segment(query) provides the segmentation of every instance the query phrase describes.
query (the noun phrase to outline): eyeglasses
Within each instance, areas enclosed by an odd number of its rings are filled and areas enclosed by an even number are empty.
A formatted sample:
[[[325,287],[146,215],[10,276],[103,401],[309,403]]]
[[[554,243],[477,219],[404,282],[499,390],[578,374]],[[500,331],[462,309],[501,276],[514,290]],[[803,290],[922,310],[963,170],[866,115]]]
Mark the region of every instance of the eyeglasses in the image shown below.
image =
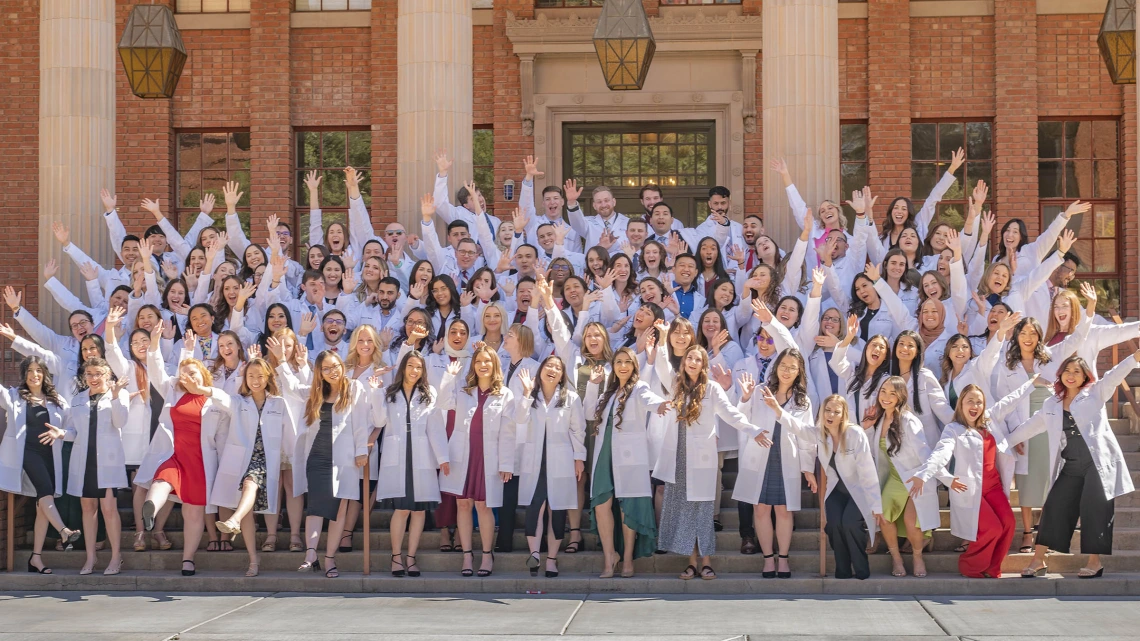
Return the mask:
[[[91,380],[97,380],[109,374],[109,371],[105,369],[99,368],[100,369],[95,369],[84,372],[84,378]]]
[[[88,320],[84,319],[82,320],[70,323],[70,328],[73,330],[81,329],[82,328],[92,326],[92,322]]]
[[[329,325],[340,326],[344,326],[346,323],[346,321],[342,319],[331,318],[324,320],[324,324]]]
[[[457,255],[468,256],[477,256],[478,252],[471,250],[457,250]]]
[[[279,237],[288,238],[286,237],[291,237],[291,232],[287,230],[277,230],[276,233]]]
[[[756,339],[758,344],[765,344],[770,345],[774,344],[774,340],[770,337],[766,338],[758,335]]]
[[[339,363],[331,366],[325,366],[321,368],[321,373],[326,375],[334,373],[341,371],[342,367]]]
[[[571,266],[560,264],[556,265],[551,265],[550,268],[551,271],[569,271]]]
[[[793,363],[788,363],[786,364],[781,364],[777,369],[778,372],[785,373],[791,373],[798,372],[798,367]]]

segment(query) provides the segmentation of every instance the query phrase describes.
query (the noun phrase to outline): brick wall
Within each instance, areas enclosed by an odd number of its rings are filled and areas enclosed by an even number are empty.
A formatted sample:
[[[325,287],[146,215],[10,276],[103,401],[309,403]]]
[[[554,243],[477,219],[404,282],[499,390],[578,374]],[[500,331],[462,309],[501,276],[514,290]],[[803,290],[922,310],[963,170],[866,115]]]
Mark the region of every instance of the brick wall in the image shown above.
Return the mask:
[[[869,3],[867,24],[868,44],[867,80],[869,89],[868,102],[869,178],[873,191],[889,199],[895,195],[910,195],[910,159],[911,143],[910,126],[911,110],[910,51],[911,47],[909,5],[907,0],[882,0]]]
[[[215,126],[223,122],[228,127],[248,128],[250,109],[250,36],[248,30],[186,30],[182,32],[184,44],[192,53],[186,64],[173,100],[175,128],[198,128]]]
[[[845,19],[839,21],[839,44],[840,118],[845,119],[866,119],[868,115],[868,40],[867,36],[868,20],[862,19]]]
[[[495,57],[496,53],[495,44],[495,25],[473,26],[473,123],[477,125],[493,123],[495,118]]]
[[[293,29],[290,33],[290,94],[289,115],[293,126],[355,126],[370,124],[371,86],[371,73],[358,62],[367,59],[371,51],[368,27],[343,29]]]
[[[290,97],[291,45],[289,15],[293,2],[289,0],[262,0],[251,4],[250,46],[252,58],[259,63],[250,73],[251,93],[250,106],[251,155],[252,159],[250,186],[251,228],[263,228],[262,222],[270,215],[291,211],[294,203],[292,196],[293,176],[293,149],[290,116]]]
[[[1039,227],[1037,169],[1037,83],[1036,0],[1007,0],[995,5],[995,52],[996,100],[994,135],[995,170],[994,174],[995,190],[994,206],[999,215],[999,228],[1003,221],[1013,217],[1023,218],[1031,234],[1036,234]]]
[[[992,17],[970,16],[946,18],[912,18],[911,23],[910,54],[910,94],[912,118],[993,117],[995,106],[994,22]]]
[[[524,136],[522,131],[519,71],[519,61],[505,32],[506,12],[511,10],[517,18],[532,18],[534,3],[529,0],[497,0],[493,9],[494,105],[495,192],[500,194],[503,181],[510,177],[517,181],[521,179],[523,158],[534,151],[533,136]],[[507,219],[517,206],[517,202],[507,203],[495,198],[494,214]]]

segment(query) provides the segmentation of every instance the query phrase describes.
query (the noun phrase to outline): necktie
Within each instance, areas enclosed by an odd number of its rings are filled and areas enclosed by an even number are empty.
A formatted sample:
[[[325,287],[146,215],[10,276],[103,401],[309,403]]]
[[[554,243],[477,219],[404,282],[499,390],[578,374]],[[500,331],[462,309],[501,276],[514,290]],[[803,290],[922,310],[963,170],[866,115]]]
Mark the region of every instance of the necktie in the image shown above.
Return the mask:
[[[772,359],[771,357],[767,358],[758,356],[758,377],[762,383],[767,369]]]
[[[453,409],[448,411],[447,415],[446,428],[446,433],[449,440],[454,430],[455,418],[455,410]],[[449,362],[455,362],[457,359],[454,357],[449,357]]]
[[[507,375],[505,379],[505,384],[509,386],[509,385],[514,373],[518,367],[521,362],[521,360],[517,362],[512,362],[508,369]]]
[[[513,322],[519,324],[523,323],[526,318],[526,313],[518,309],[515,314],[515,318]]]
[[[460,285],[461,289],[465,285],[468,278],[468,270],[464,269],[461,272]]]
[[[749,271],[753,269],[755,260],[755,251],[751,247],[748,251],[746,264],[745,269]]]
[[[306,349],[311,351],[315,349],[315,347],[312,330],[306,337]],[[316,317],[316,309],[315,305],[309,304],[308,307],[310,312]]]

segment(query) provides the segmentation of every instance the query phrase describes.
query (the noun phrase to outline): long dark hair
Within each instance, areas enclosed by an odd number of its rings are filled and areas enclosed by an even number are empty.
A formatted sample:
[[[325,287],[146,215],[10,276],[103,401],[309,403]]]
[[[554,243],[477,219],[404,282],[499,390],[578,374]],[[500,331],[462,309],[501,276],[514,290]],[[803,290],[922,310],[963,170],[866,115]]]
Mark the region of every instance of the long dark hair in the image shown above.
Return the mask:
[[[343,285],[343,275],[347,270],[343,261],[338,255],[328,254],[322,261],[318,269],[321,273],[323,279],[323,273],[326,266],[331,263],[335,263],[341,267],[342,273],[342,279],[337,284],[337,288],[342,292],[344,292]],[[340,223],[332,223],[336,225]],[[346,249],[347,247],[347,239],[346,242]],[[346,240],[347,238],[347,231],[346,233]]]
[[[1052,359],[1045,346],[1044,333],[1038,321],[1032,317],[1024,317],[1013,328],[1006,354],[1006,368],[1012,370],[1022,362],[1021,348],[1017,337],[1026,326],[1030,327],[1036,332],[1038,340],[1032,355],[1035,362],[1042,365],[1049,363]]]
[[[618,260],[625,260],[628,264],[628,274],[624,286],[618,292],[616,278],[613,285],[615,289],[615,295],[619,297],[626,294],[633,296],[637,295],[638,283],[636,276],[636,269],[632,260],[626,254],[618,252],[612,255],[608,263],[608,269],[613,269]]]
[[[911,330],[904,330],[896,336],[888,361],[890,365],[890,375],[902,378],[900,361],[897,356],[899,341],[904,338],[912,339],[916,347],[916,355],[912,361],[909,374],[913,390],[914,412],[922,413],[921,403],[919,391],[920,377],[920,371],[924,365],[924,357],[925,345],[920,335]]]
[[[975,356],[972,343],[967,335],[957,333],[950,337],[944,345],[940,363],[941,367],[941,372],[940,383],[944,385],[949,382],[953,374],[953,363],[949,355],[951,346],[961,340],[965,341],[970,350],[970,359],[972,360]]]
[[[682,356],[675,354],[670,340],[673,333],[679,328],[687,328],[691,337],[691,343],[683,349],[687,351],[690,346],[699,344],[697,332],[687,318],[679,315],[669,324],[669,328],[664,339],[665,343],[666,352],[673,370],[679,373]]]
[[[900,232],[903,228],[910,227],[916,229],[915,220],[916,215],[913,203],[908,197],[895,197],[886,209],[887,215],[880,234],[880,239],[892,247],[890,237],[896,230]],[[895,205],[901,201],[905,203],[907,211],[907,216],[905,220],[900,226],[895,224],[892,213]]]
[[[695,254],[698,264],[698,273],[703,273],[706,267],[703,263],[703,259],[701,255],[701,250],[706,241],[709,241],[716,250],[716,254],[712,266],[715,276],[714,280],[729,279],[730,277],[724,266],[721,247],[714,238],[707,236],[699,240]]]
[[[642,308],[648,308],[654,317],[654,321],[659,320],[664,320],[665,318],[663,309],[655,303],[643,302],[641,305]],[[631,323],[631,327],[624,338],[624,341],[636,340],[637,335],[637,331]],[[653,328],[653,330],[657,336],[658,345],[665,338],[661,336],[659,331]]]
[[[1015,218],[1006,222],[1002,227],[999,238],[997,243],[998,251],[994,258],[994,262],[999,262],[1008,258],[1006,248],[1003,241],[1005,233],[1010,227],[1016,225],[1019,232],[1019,240],[1016,249],[1019,252],[1028,242],[1028,233],[1026,224],[1021,218]]]
[[[873,288],[874,282],[863,272],[859,272],[853,279],[850,292],[850,304],[848,312],[861,318],[867,312],[867,304],[858,297],[857,293],[857,287],[861,280],[866,280]]]
[[[292,316],[288,308],[283,303],[272,303],[266,310],[262,333],[257,337],[257,343],[260,347],[263,354],[269,354],[267,343],[268,338],[274,335],[274,331],[269,328],[269,320],[270,312],[278,309],[284,313],[287,328],[295,331],[292,322]]]
[[[908,395],[905,380],[900,377],[892,376],[882,383],[882,387],[890,386],[892,391],[898,396],[899,401],[892,421],[886,428],[886,436],[888,443],[887,455],[892,457],[901,449],[902,439],[902,414],[910,409],[908,403]],[[878,421],[881,421],[885,413],[878,401],[878,395],[876,391],[876,408],[878,412]]]
[[[799,350],[795,348],[789,348],[782,351],[768,368],[768,377],[765,385],[774,392],[779,389],[778,369],[781,362],[786,358],[794,359],[798,367],[798,374],[791,387],[791,397],[798,408],[805,409],[810,405],[807,388],[807,377],[804,358]]]
[[[79,358],[75,378],[76,391],[80,392],[84,391],[88,388],[84,374],[85,361],[82,357],[83,343],[88,340],[92,340],[95,344],[99,354],[97,358],[102,359],[106,359],[106,348],[104,338],[96,334],[90,334],[85,336],[80,342],[79,351]],[[111,378],[115,378],[113,372]]]
[[[870,399],[872,394],[876,391],[883,377],[889,375],[891,358],[890,343],[884,335],[876,334],[868,339],[864,344],[860,362],[854,372],[848,385],[847,392],[853,394],[858,394],[868,379],[872,382],[872,390],[863,395],[865,399]],[[874,340],[882,340],[886,347],[887,353],[882,363],[873,372],[869,372],[868,355],[868,349]]]
[[[219,286],[214,292],[216,297],[216,301],[213,305],[214,313],[214,319],[212,325],[212,331],[216,334],[221,333],[230,317],[232,309],[225,297],[225,284],[231,280],[238,284],[239,289],[246,284],[242,279],[235,275],[224,277]]]
[[[425,306],[429,316],[433,316],[440,309],[432,291],[437,283],[443,283],[448,290],[450,295],[450,300],[449,304],[451,309],[449,316],[453,316],[459,318],[461,311],[461,301],[454,281],[449,275],[441,274],[436,276],[428,283],[427,302]],[[449,323],[447,318],[441,318],[440,331],[440,335],[436,338],[441,338],[445,329]]]
[[[246,263],[245,254],[252,248],[260,252],[263,260],[262,265],[269,267],[269,261],[265,251],[261,246],[255,243],[250,243],[242,253],[241,260],[241,269],[238,275],[241,280],[246,281],[252,281],[255,274],[256,267],[251,267]]]
[[[626,402],[639,379],[639,366],[636,354],[631,347],[621,347],[614,354],[613,360],[611,360],[611,371],[606,388],[597,406],[594,419],[596,433],[602,429],[602,422],[604,410],[613,397],[616,403],[614,429],[620,429]],[[612,366],[617,357],[623,354],[631,359],[633,370],[629,378],[624,385],[619,385],[618,376],[612,371]]]
[[[45,361],[38,356],[32,355],[22,360],[20,367],[20,384],[18,388],[19,397],[27,403],[31,404],[31,391],[27,384],[27,376],[29,369],[33,366],[38,367],[44,377],[41,385],[43,397],[62,409],[64,402],[54,385],[52,375]]]
[[[424,308],[417,307],[409,311],[400,327],[400,332],[393,344],[395,348],[405,343],[408,338],[406,327],[408,318],[413,314],[421,315],[427,332],[427,336],[421,340],[421,344],[414,347],[418,350],[431,347],[434,333],[432,317]]]
[[[397,394],[401,393],[404,385],[406,367],[411,358],[416,358],[420,360],[422,368],[420,379],[414,384],[413,389],[419,393],[417,401],[423,404],[430,404],[433,400],[431,388],[428,382],[428,373],[426,359],[420,351],[414,349],[407,352],[401,360],[395,372],[393,383],[386,388],[386,400],[390,403],[395,402]]]
[[[712,347],[703,332],[703,323],[706,317],[710,315],[718,316],[722,330],[728,330],[728,326],[725,317],[719,310],[709,307],[703,312],[699,318],[698,325],[694,330],[697,336],[697,340],[700,345],[710,351]],[[730,335],[730,340],[733,338]]]
[[[555,407],[561,407],[565,406],[567,393],[570,387],[567,364],[558,356],[552,354],[544,359],[536,371],[534,385],[531,393],[532,407],[537,407],[540,391],[540,383],[539,379],[542,371],[551,360],[557,360],[562,366],[562,376],[556,386],[555,395],[556,400]]]
[[[484,266],[474,271],[472,275],[468,280],[464,288],[465,292],[474,293],[473,286],[476,281],[480,278],[483,273],[489,274],[490,278],[490,287],[496,291],[489,301],[499,301],[503,299],[502,293],[498,289],[498,284],[494,272],[491,268]]]

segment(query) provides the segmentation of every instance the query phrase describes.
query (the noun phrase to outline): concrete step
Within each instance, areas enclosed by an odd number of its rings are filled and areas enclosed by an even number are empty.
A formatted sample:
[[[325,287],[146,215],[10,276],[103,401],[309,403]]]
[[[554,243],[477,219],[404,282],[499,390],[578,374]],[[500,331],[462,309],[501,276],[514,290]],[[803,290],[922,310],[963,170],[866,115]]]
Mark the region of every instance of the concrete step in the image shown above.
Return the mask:
[[[975,595],[1037,597],[1134,595],[1140,591],[1140,572],[1110,572],[1096,581],[1077,580],[1072,572],[1057,573],[1035,580],[1021,580],[1014,574],[1006,574],[1000,579],[967,579],[956,574],[932,574],[925,578],[906,577],[900,578],[875,574],[864,581],[818,577],[818,566],[794,574],[792,579],[762,579],[757,575],[721,573],[716,581],[680,580],[673,573],[658,575],[639,573],[633,578],[598,579],[596,570],[571,572],[562,564],[559,578],[530,577],[527,572],[499,570],[487,578],[460,578],[456,571],[426,572],[420,578],[396,578],[378,570],[368,577],[347,570],[337,579],[326,579],[322,574],[264,570],[257,578],[244,578],[244,567],[232,572],[201,570],[194,577],[182,577],[175,571],[135,571],[128,566],[119,576],[105,577],[99,573],[81,577],[72,572],[44,575],[20,573],[0,574],[0,589],[36,593],[60,590],[91,592],[128,591],[167,594],[186,592],[263,593],[290,592],[321,593],[386,593],[585,594],[589,593],[734,595],[745,594],[820,594],[949,596],[966,594]]]
[[[1125,418],[1110,418],[1109,420],[1112,430],[1117,436],[1128,435],[1132,434],[1129,419]]]
[[[132,571],[173,572],[180,570],[182,554],[178,549],[169,551],[124,552],[125,568]],[[721,550],[712,556],[712,566],[721,574],[760,574],[764,561],[761,555],[743,556],[732,550]],[[197,553],[194,559],[200,571],[226,573],[245,573],[249,555],[236,551],[228,553]],[[416,554],[419,566],[423,572],[453,572],[457,575],[463,563],[463,555],[422,549]],[[665,554],[636,560],[635,571],[644,574],[669,575],[681,573],[687,564],[687,558],[679,555]],[[588,551],[575,554],[559,554],[560,571],[591,573],[602,572],[603,553]],[[296,570],[303,561],[303,553],[278,552],[259,555],[260,567],[265,572],[288,572]],[[57,552],[50,550],[43,553],[44,562],[59,574],[72,574],[84,565],[85,555],[79,552]],[[1140,572],[1140,552],[1129,551],[1101,557],[1108,572]],[[958,553],[934,552],[923,555],[929,573],[957,575]],[[816,550],[791,551],[789,560],[794,573],[818,573],[820,553]],[[496,553],[496,569],[506,572],[526,573],[527,552]],[[1085,555],[1049,554],[1047,562],[1053,572],[1076,572],[1084,563]],[[363,564],[363,552],[337,553],[336,565],[346,572],[361,572]],[[1031,554],[1010,554],[1003,564],[1003,572],[1019,572],[1031,561]],[[888,575],[891,568],[891,558],[886,553],[873,555],[870,560],[873,575]],[[377,550],[371,554],[373,572],[388,572],[390,552]],[[19,550],[16,554],[16,568],[25,569],[31,550]],[[99,552],[97,568],[105,568],[110,558],[110,552]],[[827,559],[830,568],[834,562],[829,549]],[[904,555],[907,567],[911,565],[910,555]],[[480,561],[480,554],[476,554],[476,569]]]

